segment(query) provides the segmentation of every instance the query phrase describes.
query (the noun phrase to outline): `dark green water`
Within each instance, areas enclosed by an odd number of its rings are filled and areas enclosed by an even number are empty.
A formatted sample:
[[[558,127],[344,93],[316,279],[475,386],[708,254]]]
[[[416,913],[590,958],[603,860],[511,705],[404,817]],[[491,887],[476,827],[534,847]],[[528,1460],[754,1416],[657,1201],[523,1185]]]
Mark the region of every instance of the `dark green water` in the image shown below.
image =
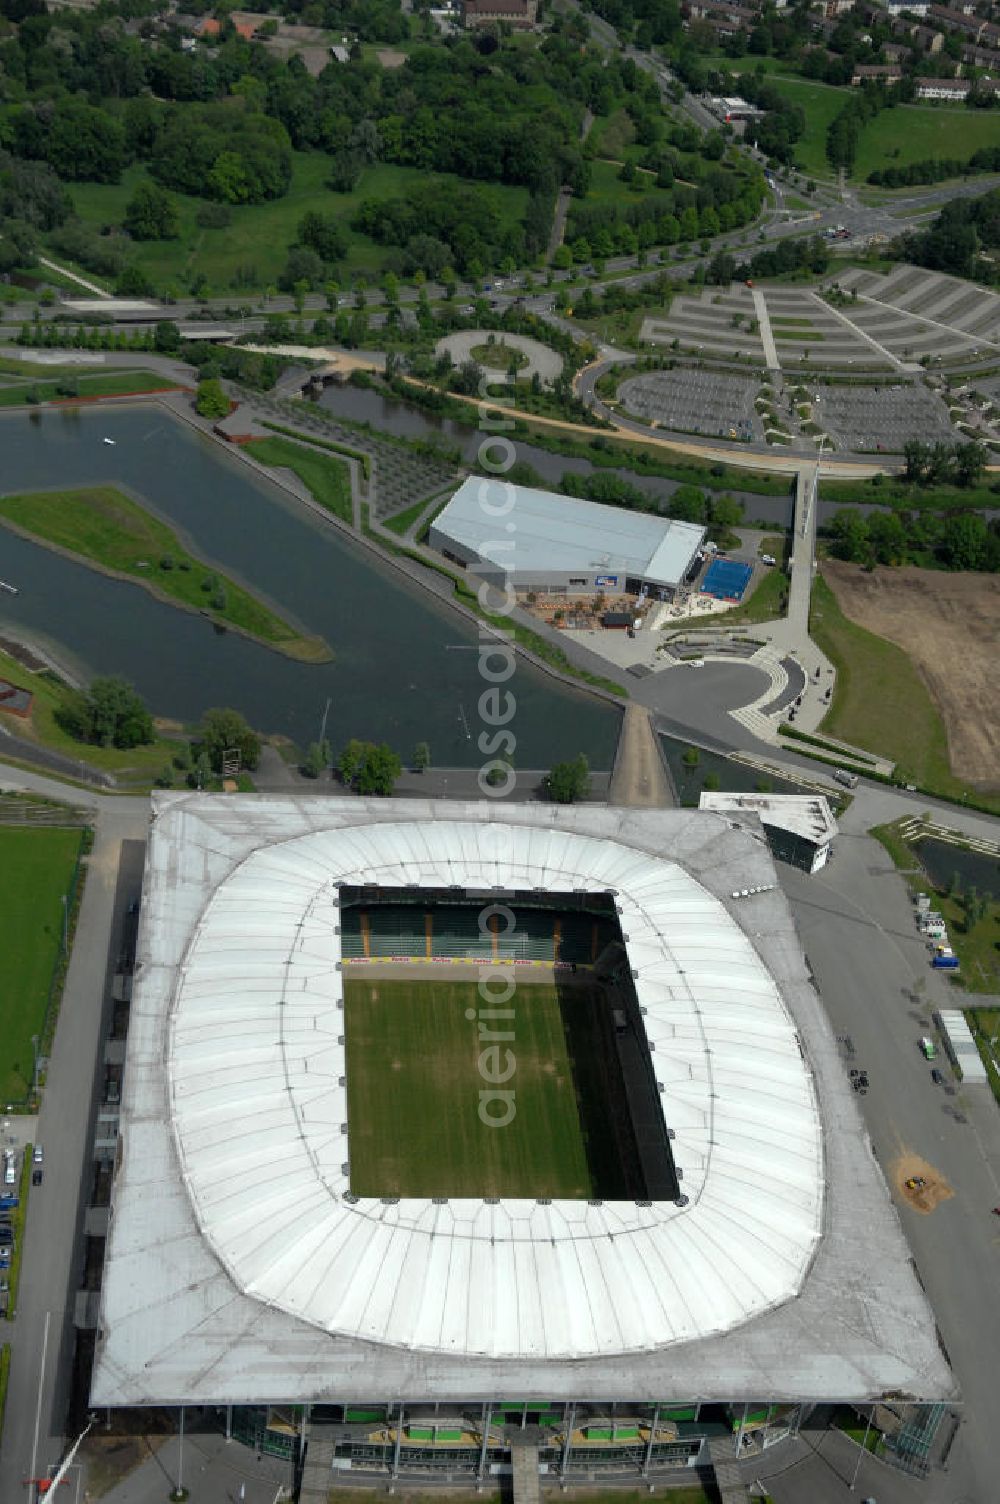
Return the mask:
[[[335,747],[352,736],[386,740],[409,759],[416,741],[427,740],[437,766],[478,766],[480,680],[474,628],[249,471],[241,461],[152,406],[0,416],[0,493],[100,484],[122,485],[182,533],[191,547],[333,647],[335,662],[312,667],[298,664],[235,634],[218,632],[205,620],[162,604],[135,585],[117,582],[0,529],[0,578],[19,586],[18,597],[0,594],[0,631],[51,645],[60,660],[84,676],[121,672],[138,688],[156,714],[192,723],[212,705],[233,705],[264,733],[284,733],[302,746],[316,738],[327,699],[332,700],[326,730]],[[520,663],[508,686],[515,695],[516,765],[541,769],[584,750],[594,768],[610,768],[619,722],[619,712]]]
[[[974,888],[982,895],[1000,899],[1000,861],[987,853],[973,851],[931,838],[923,838],[915,844],[915,850],[932,883],[940,890],[945,890],[957,874],[957,890],[962,893]]]

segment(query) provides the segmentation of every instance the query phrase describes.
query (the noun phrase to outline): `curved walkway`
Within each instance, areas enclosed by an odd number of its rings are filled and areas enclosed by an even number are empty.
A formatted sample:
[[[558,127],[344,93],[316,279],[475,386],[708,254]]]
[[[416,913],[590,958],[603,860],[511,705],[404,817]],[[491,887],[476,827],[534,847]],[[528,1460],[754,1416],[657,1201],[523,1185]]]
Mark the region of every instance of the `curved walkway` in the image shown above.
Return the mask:
[[[529,337],[505,331],[481,330],[463,330],[444,337],[435,344],[435,355],[448,354],[456,365],[475,359],[474,350],[492,341],[496,347],[505,346],[524,355],[528,363],[517,372],[520,378],[537,376],[545,384],[550,384],[560,377],[563,367],[563,357],[542,342]]]

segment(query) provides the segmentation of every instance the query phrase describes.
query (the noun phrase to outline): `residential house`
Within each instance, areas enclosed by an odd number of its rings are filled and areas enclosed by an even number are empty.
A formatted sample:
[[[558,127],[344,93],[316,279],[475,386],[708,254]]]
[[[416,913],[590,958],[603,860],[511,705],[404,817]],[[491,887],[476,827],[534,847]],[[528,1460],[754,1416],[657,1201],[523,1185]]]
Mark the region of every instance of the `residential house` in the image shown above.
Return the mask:
[[[915,82],[916,86],[915,96],[918,101],[963,101],[968,95],[972,86],[972,80],[961,78],[948,78],[918,77]]]
[[[749,31],[754,27],[759,19],[759,13],[752,8],[725,0],[689,0],[686,7],[690,20],[703,20],[709,22],[721,37],[734,35],[742,31]]]
[[[505,23],[518,30],[530,30],[536,25],[538,0],[462,0],[461,9],[463,26],[467,29],[477,29],[491,24]]]
[[[851,79],[851,85],[857,87],[867,83],[881,83],[892,85],[899,82],[903,76],[900,68],[889,65],[862,65],[856,67]]]
[[[948,31],[967,36],[977,41],[986,23],[974,15],[966,15],[964,11],[948,6],[932,4],[929,9],[929,15],[931,20]]]

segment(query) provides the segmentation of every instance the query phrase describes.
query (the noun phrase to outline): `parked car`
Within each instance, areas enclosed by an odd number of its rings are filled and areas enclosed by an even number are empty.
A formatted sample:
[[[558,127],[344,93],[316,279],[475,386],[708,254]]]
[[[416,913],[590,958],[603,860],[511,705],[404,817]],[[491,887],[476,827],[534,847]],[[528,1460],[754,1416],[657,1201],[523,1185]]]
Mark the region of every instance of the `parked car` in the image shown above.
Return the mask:
[[[35,1144],[33,1150],[32,1158],[35,1165],[43,1163],[44,1154],[43,1147],[39,1144]]]
[[[37,1186],[41,1185],[43,1180],[43,1171],[41,1168],[37,1168],[33,1171],[32,1180],[32,1185]]]
[[[944,1083],[944,1076],[942,1071],[936,1067],[931,1070],[931,1078],[933,1083],[940,1085]]]

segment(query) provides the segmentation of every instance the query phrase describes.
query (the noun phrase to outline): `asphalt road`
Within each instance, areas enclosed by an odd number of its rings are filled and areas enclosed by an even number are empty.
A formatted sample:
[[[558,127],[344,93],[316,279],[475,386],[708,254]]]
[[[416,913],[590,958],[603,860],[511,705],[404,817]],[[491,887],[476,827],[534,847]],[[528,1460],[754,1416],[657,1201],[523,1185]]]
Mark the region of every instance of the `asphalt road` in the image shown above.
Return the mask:
[[[929,968],[926,949],[917,936],[912,909],[902,881],[882,848],[862,831],[873,820],[861,797],[847,815],[832,864],[813,879],[781,864],[781,882],[791,901],[801,939],[836,1034],[849,1034],[857,1051],[851,1063],[868,1071],[872,1089],[857,1101],[885,1173],[902,1152],[918,1153],[943,1176],[955,1194],[927,1216],[900,1205],[900,1218],[962,1392],[966,1419],[951,1455],[949,1473],[933,1478],[919,1496],[929,1501],[988,1500],[995,1497],[996,1354],[1000,1351],[1000,1307],[994,1297],[1000,1266],[1000,1236],[990,1208],[1000,1201],[1000,1116],[988,1087],[954,1085],[954,1095],[934,1085],[916,1041],[929,1029],[932,1009],[955,1003],[949,985]],[[940,1063],[950,1082],[952,1074],[945,1059]]]

